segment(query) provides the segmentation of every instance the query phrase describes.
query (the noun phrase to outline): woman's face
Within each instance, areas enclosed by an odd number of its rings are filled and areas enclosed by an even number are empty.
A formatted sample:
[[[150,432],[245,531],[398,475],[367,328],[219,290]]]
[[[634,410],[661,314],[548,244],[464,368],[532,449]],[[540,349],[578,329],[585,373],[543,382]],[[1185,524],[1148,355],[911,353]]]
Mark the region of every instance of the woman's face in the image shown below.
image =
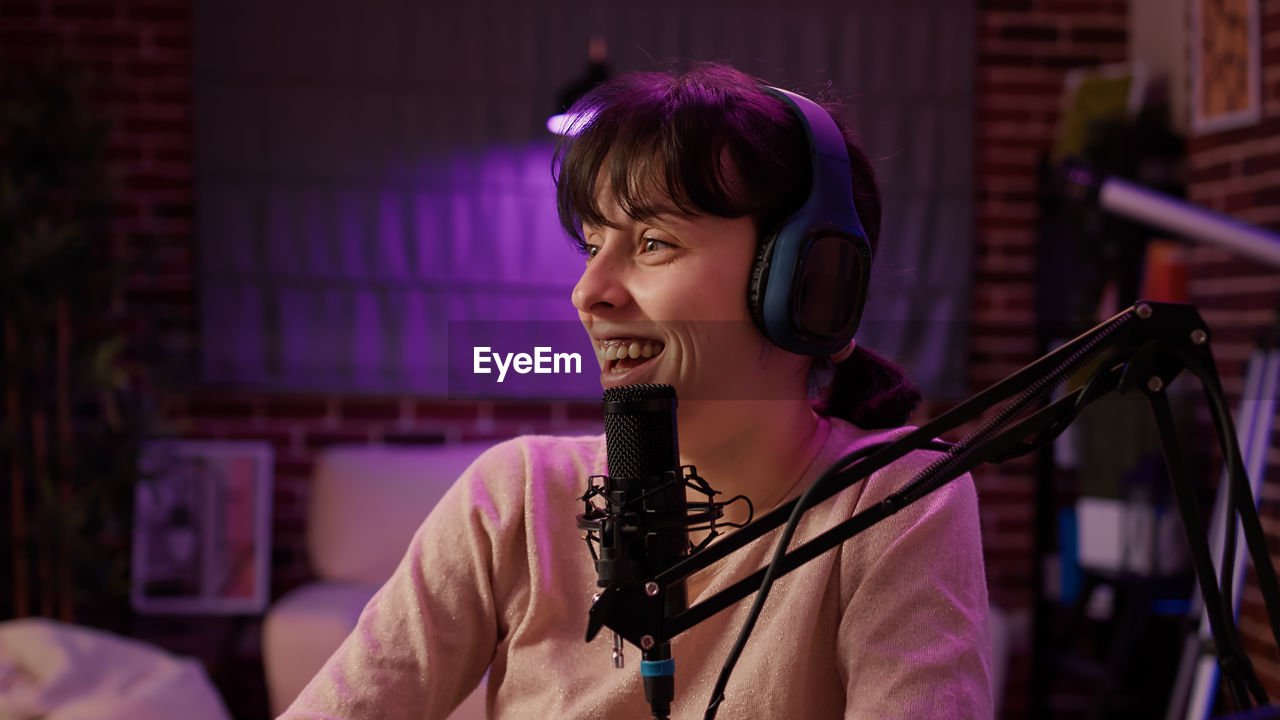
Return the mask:
[[[589,253],[585,269],[571,296],[600,361],[602,387],[644,383],[673,384],[680,399],[734,400],[789,399],[806,396],[809,358],[789,353],[767,341],[752,322],[746,302],[747,280],[756,249],[755,224],[751,218],[727,219],[714,216],[687,216],[672,212],[644,222],[626,216],[606,190],[600,203],[606,217],[618,227],[587,226],[582,229]]]

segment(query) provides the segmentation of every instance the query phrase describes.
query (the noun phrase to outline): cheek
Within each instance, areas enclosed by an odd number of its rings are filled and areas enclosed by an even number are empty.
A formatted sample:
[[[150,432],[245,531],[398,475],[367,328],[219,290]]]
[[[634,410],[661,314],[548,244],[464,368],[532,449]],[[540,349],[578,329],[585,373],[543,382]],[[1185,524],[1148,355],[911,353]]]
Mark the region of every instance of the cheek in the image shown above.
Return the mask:
[[[715,269],[705,275],[693,290],[691,301],[698,303],[690,309],[694,312],[699,312],[698,308],[704,310],[701,314],[715,320],[726,321],[737,321],[750,320],[750,313],[747,300],[748,280],[751,267],[751,259],[734,258],[730,261],[719,264]]]

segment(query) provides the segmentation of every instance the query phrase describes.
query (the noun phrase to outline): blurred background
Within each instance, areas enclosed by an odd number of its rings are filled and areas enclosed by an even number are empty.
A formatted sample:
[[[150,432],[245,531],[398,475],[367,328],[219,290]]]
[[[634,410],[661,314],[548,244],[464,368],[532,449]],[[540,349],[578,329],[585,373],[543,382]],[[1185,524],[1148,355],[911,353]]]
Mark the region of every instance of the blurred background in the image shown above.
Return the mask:
[[[581,266],[554,214],[549,116],[607,74],[712,59],[839,104],[878,170],[885,202],[881,251],[860,341],[905,364],[927,395],[919,425],[1140,298],[1193,302],[1208,323],[1230,407],[1257,419],[1260,466],[1270,474],[1272,394],[1245,382],[1249,360],[1265,352],[1280,292],[1276,269],[1214,244],[1181,242],[1107,213],[1063,188],[1062,169],[1073,161],[1271,230],[1280,229],[1280,0],[826,0],[788,6],[754,0],[632,3],[229,0],[0,0],[0,368],[4,385],[1,590],[0,661],[22,665],[51,648],[102,648],[83,692],[103,687],[117,649],[142,668],[178,661],[191,684],[173,690],[179,708],[207,699],[213,717],[262,718],[278,713],[346,631],[444,485],[485,445],[522,433],[600,433],[595,367],[567,297]],[[1110,398],[1045,451],[976,472],[997,649],[1001,717],[1205,717],[1184,707],[1194,681],[1178,674],[1185,640],[1194,630],[1190,575],[1156,443],[1141,405]],[[1195,391],[1173,391],[1191,471],[1207,509],[1221,473],[1208,415]],[[585,373],[494,379],[472,373],[472,348],[483,343],[498,352],[580,352]],[[1270,694],[1280,694],[1280,664],[1252,573],[1240,589],[1243,643]],[[0,710],[53,705],[71,700],[45,688],[0,680]],[[1269,544],[1280,542],[1278,486],[1266,477],[1260,509]],[[116,695],[99,716],[145,716]]]

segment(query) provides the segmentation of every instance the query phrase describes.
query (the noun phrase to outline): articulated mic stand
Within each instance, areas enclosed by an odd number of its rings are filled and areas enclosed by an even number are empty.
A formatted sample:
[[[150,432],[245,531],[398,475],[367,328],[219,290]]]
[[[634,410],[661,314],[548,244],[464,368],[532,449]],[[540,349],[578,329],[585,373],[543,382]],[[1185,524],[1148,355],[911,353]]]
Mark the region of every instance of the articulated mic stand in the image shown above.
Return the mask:
[[[1243,648],[1234,622],[1231,577],[1236,548],[1235,533],[1226,532],[1221,564],[1223,581],[1217,580],[1194,490],[1182,455],[1165,389],[1185,369],[1198,378],[1204,388],[1227,468],[1226,511],[1231,528],[1238,516],[1266,606],[1272,632],[1280,647],[1280,585],[1268,554],[1232,423],[1209,347],[1207,327],[1194,308],[1184,305],[1141,301],[895,442],[870,447],[841,459],[813,483],[804,494],[647,580],[605,587],[590,611],[588,639],[605,626],[636,646],[664,643],[705,619],[758,591],[751,613],[723,670],[705,716],[714,718],[730,673],[775,579],[835,547],[984,462],[1000,462],[1041,448],[1064,430],[1086,405],[1109,393],[1136,390],[1147,395],[1152,408],[1225,683],[1237,711],[1270,702]],[[937,438],[1004,402],[1005,406],[896,492],[788,553],[787,546],[804,511],[915,450],[938,447]],[[664,590],[780,526],[786,526],[769,566],[675,615],[663,611]],[[1047,403],[1054,388],[1086,366],[1093,369],[1087,381],[1055,402]],[[668,482],[685,483],[673,473]]]

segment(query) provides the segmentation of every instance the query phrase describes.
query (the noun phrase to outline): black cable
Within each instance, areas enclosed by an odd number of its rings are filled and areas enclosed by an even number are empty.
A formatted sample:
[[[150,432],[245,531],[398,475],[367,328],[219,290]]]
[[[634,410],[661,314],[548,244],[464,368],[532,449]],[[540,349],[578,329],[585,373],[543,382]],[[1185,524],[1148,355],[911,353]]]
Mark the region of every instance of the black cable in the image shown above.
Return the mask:
[[[907,504],[930,492],[942,483],[952,479],[945,471],[963,464],[993,435],[997,435],[1030,404],[1064,380],[1083,360],[1092,355],[1096,348],[1135,319],[1134,312],[1126,312],[1115,317],[1048,373],[1033,382],[991,419],[946,452],[944,456],[921,471],[903,490]],[[717,679],[704,720],[713,720],[723,699],[729,677],[755,625],[774,580],[779,566],[806,506],[806,500],[820,486],[829,481],[835,468],[848,466],[849,462],[843,459],[812,483],[796,504],[784,528],[748,617]]]
[[[881,448],[891,445],[892,440],[866,446],[844,456],[814,480],[796,502],[782,532],[746,620],[720,671],[703,720],[713,720],[724,698],[724,693],[729,678],[756,624],[776,578],[777,570],[802,516],[817,489],[832,478],[856,471],[856,465]],[[953,448],[951,444],[934,440],[928,447],[944,451]],[[866,478],[857,478],[851,484],[858,482]]]
[[[1030,404],[1061,382],[1100,345],[1135,319],[1134,313],[1126,312],[1115,317],[1048,373],[1033,382],[990,420],[946,452],[944,456],[921,471],[903,490],[906,505],[929,493],[942,483],[953,478],[945,472],[964,464],[993,435],[997,435]],[[723,699],[729,677],[756,623],[776,576],[778,568],[806,506],[806,499],[834,475],[833,470],[850,464],[843,459],[812,483],[795,505],[780,537],[747,619],[723,666],[712,693],[704,720],[713,720]]]

